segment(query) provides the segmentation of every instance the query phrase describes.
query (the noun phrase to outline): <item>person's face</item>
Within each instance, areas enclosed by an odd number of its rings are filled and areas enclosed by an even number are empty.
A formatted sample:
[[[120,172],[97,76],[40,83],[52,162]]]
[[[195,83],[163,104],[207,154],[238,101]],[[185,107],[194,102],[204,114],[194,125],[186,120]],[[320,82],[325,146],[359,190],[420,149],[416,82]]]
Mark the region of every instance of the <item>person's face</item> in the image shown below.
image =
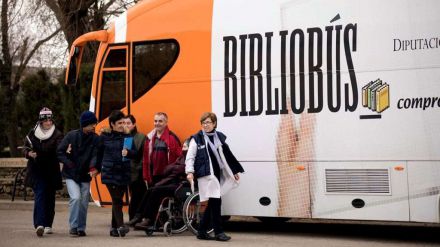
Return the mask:
[[[182,146],[182,151],[187,151],[189,147],[188,143],[186,142],[184,142]]]
[[[116,123],[111,123],[112,129],[113,131],[120,132],[124,132],[125,120],[123,119],[121,119],[115,122]]]
[[[212,121],[211,118],[206,118],[202,123],[202,129],[206,132],[211,132],[213,131],[215,126],[215,122]]]
[[[135,125],[136,124],[133,124],[130,118],[126,118],[125,120],[125,124],[128,129],[130,132],[134,129]]]
[[[157,132],[162,133],[166,127],[167,125],[167,119],[162,115],[155,115],[154,118],[154,126]]]
[[[84,127],[83,128],[83,132],[86,134],[94,133],[95,132],[95,128],[97,124],[95,122],[94,124],[90,124]]]
[[[41,125],[44,130],[47,130],[51,128],[53,124],[53,122],[51,118],[47,118],[41,121]]]

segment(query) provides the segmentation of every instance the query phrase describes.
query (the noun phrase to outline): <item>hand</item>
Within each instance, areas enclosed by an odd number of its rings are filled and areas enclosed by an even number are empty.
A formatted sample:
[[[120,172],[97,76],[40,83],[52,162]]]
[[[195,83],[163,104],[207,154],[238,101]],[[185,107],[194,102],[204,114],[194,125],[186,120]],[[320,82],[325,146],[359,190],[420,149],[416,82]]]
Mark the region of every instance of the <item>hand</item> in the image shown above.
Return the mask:
[[[234,177],[236,181],[239,181],[240,177],[238,173],[233,175],[235,176]]]
[[[97,170],[94,170],[89,172],[90,177],[94,178],[95,177],[97,176],[98,172]]]
[[[29,151],[28,154],[28,156],[34,158],[34,160],[37,156],[37,153],[33,151]]]
[[[72,149],[71,144],[69,144],[66,151],[67,154],[70,154]]]
[[[128,152],[128,150],[124,148],[122,151],[122,155],[123,157],[127,156]]]
[[[190,181],[194,180],[194,176],[193,173],[188,173],[187,176],[187,180]]]

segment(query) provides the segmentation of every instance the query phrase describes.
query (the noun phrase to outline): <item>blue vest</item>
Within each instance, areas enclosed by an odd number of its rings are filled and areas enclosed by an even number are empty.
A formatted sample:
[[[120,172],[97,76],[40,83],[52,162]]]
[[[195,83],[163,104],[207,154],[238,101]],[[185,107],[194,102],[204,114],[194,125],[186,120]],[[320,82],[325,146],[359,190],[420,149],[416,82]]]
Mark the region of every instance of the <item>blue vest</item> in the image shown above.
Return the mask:
[[[194,174],[196,178],[207,176],[211,174],[210,169],[209,155],[208,151],[208,147],[205,142],[203,134],[203,131],[199,131],[199,132],[191,137],[194,138],[194,139],[197,145],[197,151],[194,163]],[[223,146],[225,144],[226,136],[222,133],[217,131],[217,134]],[[215,151],[217,150],[212,150]]]

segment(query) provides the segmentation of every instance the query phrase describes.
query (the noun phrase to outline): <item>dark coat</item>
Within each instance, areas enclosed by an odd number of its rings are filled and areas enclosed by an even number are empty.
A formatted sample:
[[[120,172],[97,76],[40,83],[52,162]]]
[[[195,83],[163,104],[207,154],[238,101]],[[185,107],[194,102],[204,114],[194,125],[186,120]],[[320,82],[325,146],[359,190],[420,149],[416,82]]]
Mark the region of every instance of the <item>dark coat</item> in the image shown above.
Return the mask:
[[[136,133],[133,133],[134,148],[137,152],[136,157],[131,158],[131,183],[133,183],[139,181],[143,182],[143,165],[142,163],[143,159],[143,155],[144,145],[146,140],[146,136],[143,134],[138,132],[134,132]]]
[[[71,179],[78,183],[85,182],[90,182],[91,180],[89,173],[91,169],[100,169],[97,166],[97,149],[99,142],[99,137],[94,133],[85,135],[82,130],[80,129],[71,131],[64,137],[57,150],[58,160],[63,163],[63,176],[67,179]],[[70,143],[71,149],[70,153],[66,152]]]
[[[210,175],[210,169],[209,156],[203,134],[203,131],[199,131],[198,133],[192,136],[197,144],[197,152],[196,157],[194,163],[194,174],[196,178],[198,178]],[[227,137],[222,133],[217,130],[217,134],[222,145],[223,153],[230,168],[233,174],[242,173],[245,171],[239,162],[233,154],[228,146],[225,141]]]
[[[101,164],[101,179],[103,184],[122,185],[128,185],[131,180],[131,161],[128,159],[122,160],[122,151],[124,142],[124,138],[131,137],[130,135],[113,131],[110,133],[103,133],[100,138],[98,149],[98,159],[96,163]],[[127,158],[131,158],[136,157],[136,150],[128,150]]]
[[[186,180],[185,165],[185,155],[181,155],[174,163],[170,164],[165,168],[164,173],[164,178],[160,180],[153,186],[157,187],[155,186],[173,185],[171,184],[177,185]]]
[[[38,180],[46,181],[54,190],[59,190],[63,188],[61,175],[59,162],[57,158],[56,150],[64,135],[59,130],[55,129],[52,135],[49,139],[43,140],[38,139],[35,135],[35,131],[31,130],[27,136],[25,143],[26,148],[24,152],[25,156],[28,160],[25,181],[25,185],[28,187],[33,187]],[[33,151],[37,153],[37,157],[34,159],[28,155],[29,151]]]

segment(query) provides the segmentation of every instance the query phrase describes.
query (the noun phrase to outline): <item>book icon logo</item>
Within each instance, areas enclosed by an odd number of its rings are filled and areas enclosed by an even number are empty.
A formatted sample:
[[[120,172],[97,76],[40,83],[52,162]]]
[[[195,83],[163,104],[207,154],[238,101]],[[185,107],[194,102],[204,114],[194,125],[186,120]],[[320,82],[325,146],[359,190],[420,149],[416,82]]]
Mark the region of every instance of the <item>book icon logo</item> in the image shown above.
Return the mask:
[[[380,79],[376,79],[378,80],[372,81],[365,85],[362,89],[362,102],[363,106],[368,108],[373,111],[380,113],[389,108],[390,101],[389,94],[389,84],[385,83]]]

